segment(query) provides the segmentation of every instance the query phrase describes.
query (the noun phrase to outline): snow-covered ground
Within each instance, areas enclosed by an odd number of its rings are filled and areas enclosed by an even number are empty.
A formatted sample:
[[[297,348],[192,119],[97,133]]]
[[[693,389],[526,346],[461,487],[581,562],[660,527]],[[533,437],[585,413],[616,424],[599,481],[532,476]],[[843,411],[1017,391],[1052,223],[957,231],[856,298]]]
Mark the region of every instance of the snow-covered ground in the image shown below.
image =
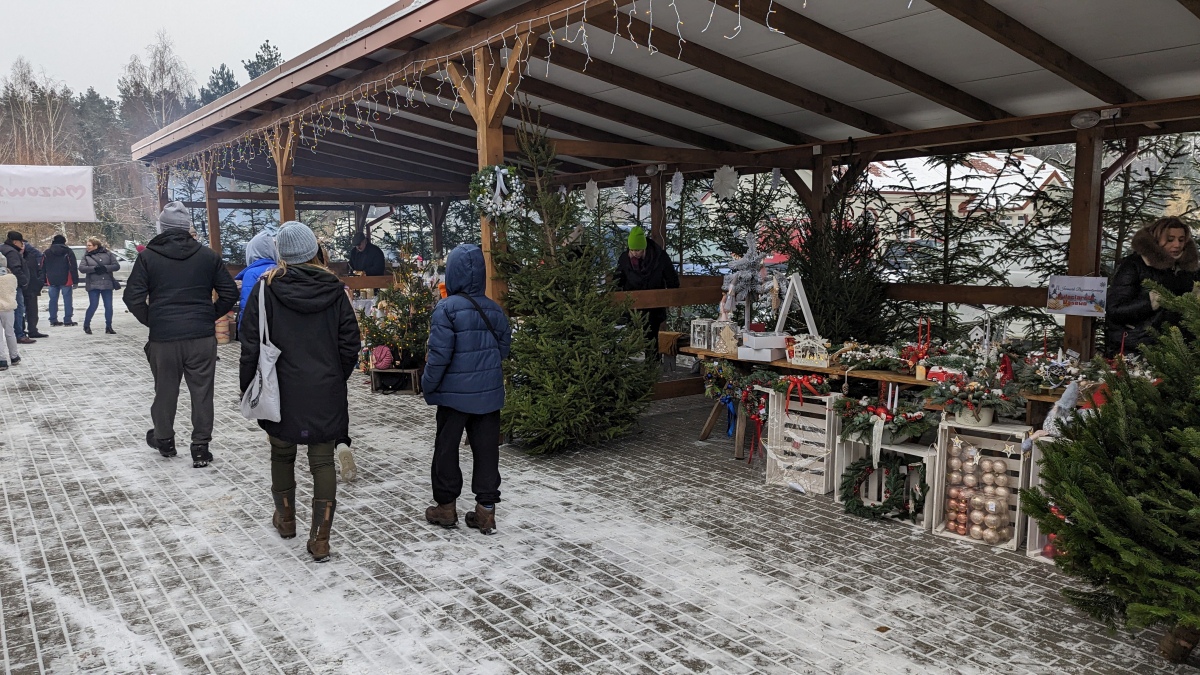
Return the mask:
[[[237,413],[236,344],[220,348],[214,465],[198,471],[183,457],[163,460],[141,440],[149,426],[150,376],[141,350],[146,331],[119,309],[116,337],[48,326],[43,302],[43,329],[53,336],[23,349],[23,364],[0,374],[0,642],[5,672],[500,673],[1183,673],[1195,670],[1165,667],[1154,654],[1151,635],[1113,635],[1065,606],[1057,591],[1066,581],[1049,567],[1016,555],[918,534],[907,527],[846,517],[832,501],[763,485],[761,467],[732,461],[728,438],[694,441],[709,407],[700,397],[656,404],[637,433],[605,448],[540,459],[507,447],[502,454],[503,491],[496,536],[426,525],[433,412],[415,397],[372,395],[359,374],[352,381],[351,408],[360,479],[340,486],[330,563],[314,565],[304,550],[305,536],[281,541],[270,525],[269,459],[265,435]],[[307,518],[310,483],[304,458],[297,461],[302,522]],[[176,429],[184,442],[189,431],[186,389]]]

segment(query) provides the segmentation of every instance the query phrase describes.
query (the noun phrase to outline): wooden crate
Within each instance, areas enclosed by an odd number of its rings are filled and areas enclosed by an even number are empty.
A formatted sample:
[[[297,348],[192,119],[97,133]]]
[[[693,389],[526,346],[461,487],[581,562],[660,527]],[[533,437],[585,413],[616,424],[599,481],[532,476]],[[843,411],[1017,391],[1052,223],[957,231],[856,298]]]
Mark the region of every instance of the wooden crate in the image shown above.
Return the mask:
[[[1005,462],[1004,481],[1008,484],[996,488],[1005,487],[1009,492],[998,505],[996,515],[1003,514],[1011,531],[1008,537],[993,545],[1015,551],[1023,545],[1026,524],[1020,508],[1020,490],[1027,487],[1030,473],[1030,457],[1024,455],[1021,449],[1022,441],[1031,430],[1030,426],[1010,424],[997,424],[982,428],[959,425],[952,420],[943,421],[939,428],[937,449],[940,475],[930,481],[934,488],[930,497],[934,501],[933,530],[934,534],[988,546],[986,541],[961,534],[947,526],[948,501],[955,489],[971,488],[983,493],[987,483],[981,481],[976,486],[950,484],[950,473],[956,470],[952,451],[956,437],[960,440],[965,451],[974,448],[973,455],[968,452],[958,459],[965,463],[973,456],[979,458],[972,465],[974,475],[982,477],[981,467],[985,460],[992,461],[1000,459]],[[972,524],[967,510],[967,528]],[[998,481],[998,474],[993,472],[993,477]],[[984,494],[985,499],[996,496]]]
[[[375,359],[373,353],[369,352],[369,370],[372,392],[376,392],[382,389],[381,374],[395,374],[406,375],[408,379],[408,387],[404,389],[394,390],[394,393],[411,394],[421,394],[420,382],[423,371],[423,365],[412,369],[398,369],[394,368],[382,369],[375,367]]]
[[[1049,542],[1048,538],[1041,533],[1039,524],[1031,517],[1025,515],[1027,532],[1026,556],[1046,563],[1053,564],[1053,559],[1043,555],[1043,549]],[[1040,441],[1035,441],[1033,445],[1030,464],[1028,487],[1035,487],[1041,485],[1038,465],[1042,456]]]
[[[881,458],[890,454],[904,455],[906,462],[924,461],[926,468],[926,482],[928,486],[923,513],[916,522],[907,521],[916,529],[931,533],[934,517],[934,485],[942,477],[937,448],[913,443],[883,444]],[[870,454],[870,447],[863,443],[837,438],[834,455],[834,499],[840,504],[845,500],[841,492],[842,477],[849,466],[858,460]],[[882,471],[875,471],[860,489],[860,496],[868,506],[882,503],[885,481]],[[906,467],[902,467],[906,472],[905,490],[910,491],[919,487],[919,474],[915,471],[910,474]]]
[[[796,483],[804,487],[807,493],[827,494],[833,491],[836,478],[834,474],[834,446],[840,426],[840,419],[833,407],[839,395],[813,396],[802,396],[794,392],[790,399],[785,393],[770,391],[768,406],[768,420],[766,438],[766,482],[770,485],[786,485]]]

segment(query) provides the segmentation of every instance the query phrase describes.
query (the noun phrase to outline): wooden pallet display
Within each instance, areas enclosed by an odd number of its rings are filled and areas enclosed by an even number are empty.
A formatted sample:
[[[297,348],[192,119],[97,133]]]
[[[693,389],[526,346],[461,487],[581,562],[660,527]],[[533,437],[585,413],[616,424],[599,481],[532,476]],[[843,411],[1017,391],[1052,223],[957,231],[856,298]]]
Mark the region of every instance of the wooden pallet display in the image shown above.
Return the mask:
[[[1030,426],[1011,424],[996,424],[986,427],[975,427],[957,424],[951,418],[939,426],[937,451],[941,475],[930,477],[931,493],[929,498],[933,503],[933,533],[938,535],[984,545],[991,545],[1015,551],[1023,545],[1026,523],[1021,511],[1019,494],[1029,484],[1030,458],[1022,454],[1022,440],[1031,430]],[[977,524],[972,519],[973,511],[983,511],[985,515],[1007,516],[1008,532],[994,543],[970,536],[970,526]],[[998,459],[1004,462],[1004,472],[991,472],[994,489],[1007,488],[1008,495],[986,494],[985,489],[989,484],[983,477],[982,467]],[[972,473],[979,480],[975,486],[966,484],[965,476],[959,484],[951,482],[951,474],[956,471]],[[962,491],[965,487],[982,496],[985,503],[982,508],[974,508]],[[957,522],[948,523],[947,515],[953,505],[967,510],[950,513],[950,519]],[[954,458],[971,468],[961,471],[955,468]],[[961,442],[961,456],[955,456],[955,438]],[[969,534],[958,534],[957,525],[965,525]],[[997,529],[988,527],[988,522],[978,524],[984,529]],[[999,503],[986,503],[991,499],[1001,499]],[[960,523],[959,514],[967,521]],[[1003,473],[1004,479],[996,478]]]
[[[934,508],[933,487],[941,475],[937,448],[914,443],[882,444],[881,457],[891,454],[902,454],[907,462],[923,461],[926,466],[926,482],[929,486],[922,515],[915,523],[908,521],[914,528],[926,532],[931,532],[934,518]],[[856,441],[844,440],[839,437],[836,442],[834,457],[834,497],[836,502],[842,503],[844,499],[840,489],[843,475],[849,466],[860,459],[869,455],[870,449],[868,445]],[[860,488],[860,495],[865,505],[875,505],[883,502],[884,485],[885,481],[882,471],[875,471]],[[906,473],[905,490],[910,492],[919,487],[920,475],[916,472],[908,472],[907,467],[903,467]]]
[[[794,391],[790,398],[784,392],[769,391],[766,443],[766,484],[771,485],[786,485],[796,483],[804,487],[808,494],[827,494],[833,491],[837,478],[833,473],[835,441],[840,430],[840,419],[833,407],[839,394],[820,396],[802,396]]]
[[[1049,542],[1047,536],[1040,531],[1040,527],[1035,519],[1029,516],[1025,516],[1027,533],[1026,556],[1045,563],[1053,564],[1053,558],[1044,555],[1044,548]],[[1041,486],[1039,463],[1042,457],[1041,441],[1034,441],[1030,463],[1028,487]]]

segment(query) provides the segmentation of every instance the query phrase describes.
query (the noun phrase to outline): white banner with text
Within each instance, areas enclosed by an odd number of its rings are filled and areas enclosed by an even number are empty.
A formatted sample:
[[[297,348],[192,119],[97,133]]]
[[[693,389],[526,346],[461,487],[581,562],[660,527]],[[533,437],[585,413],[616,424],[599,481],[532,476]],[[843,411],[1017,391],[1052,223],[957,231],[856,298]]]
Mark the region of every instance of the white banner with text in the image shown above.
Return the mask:
[[[93,166],[56,166],[0,165],[0,223],[37,222],[96,222],[93,198]]]

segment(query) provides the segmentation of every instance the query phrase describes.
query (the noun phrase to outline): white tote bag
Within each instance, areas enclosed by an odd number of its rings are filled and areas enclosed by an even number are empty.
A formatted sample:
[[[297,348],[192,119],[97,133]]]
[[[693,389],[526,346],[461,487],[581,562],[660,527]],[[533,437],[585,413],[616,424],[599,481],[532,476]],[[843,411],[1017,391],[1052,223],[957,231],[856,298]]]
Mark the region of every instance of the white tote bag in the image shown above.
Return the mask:
[[[260,347],[256,372],[254,378],[244,393],[240,405],[241,412],[245,418],[279,422],[281,418],[280,411],[280,397],[276,365],[281,351],[270,342],[265,299],[268,290],[265,280],[260,282],[259,295],[259,315]]]

